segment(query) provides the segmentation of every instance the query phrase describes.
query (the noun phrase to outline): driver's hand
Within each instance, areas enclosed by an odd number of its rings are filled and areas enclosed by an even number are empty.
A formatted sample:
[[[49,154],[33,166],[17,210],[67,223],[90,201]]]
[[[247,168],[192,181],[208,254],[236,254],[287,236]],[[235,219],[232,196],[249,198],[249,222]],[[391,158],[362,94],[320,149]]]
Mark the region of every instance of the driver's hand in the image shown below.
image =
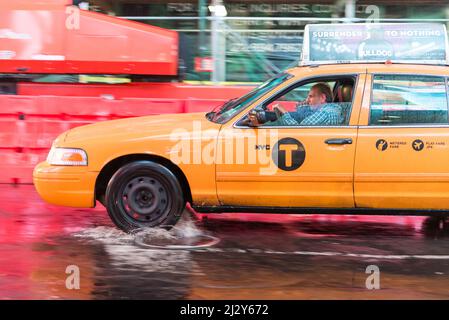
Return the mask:
[[[255,110],[251,110],[248,114],[249,124],[247,125],[252,126],[260,126],[261,124],[258,120],[256,114],[257,112]]]
[[[287,112],[284,107],[283,108],[280,104],[276,104],[274,105],[273,106],[273,110],[282,116],[284,114]]]

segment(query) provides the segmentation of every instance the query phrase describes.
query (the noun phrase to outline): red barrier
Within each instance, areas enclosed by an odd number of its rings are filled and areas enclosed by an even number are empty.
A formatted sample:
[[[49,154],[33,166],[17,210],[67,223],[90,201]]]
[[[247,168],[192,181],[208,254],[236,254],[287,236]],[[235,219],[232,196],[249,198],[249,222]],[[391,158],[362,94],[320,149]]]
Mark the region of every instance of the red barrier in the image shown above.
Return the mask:
[[[193,112],[206,112],[234,97],[245,94],[252,87],[230,87],[194,86],[177,83],[144,83],[121,85],[48,84],[26,83],[18,85],[19,95],[0,95],[0,159],[2,166],[0,173],[0,183],[32,183],[32,172],[35,165],[45,159],[52,142],[61,133],[75,127],[99,121],[121,118],[159,114]]]
[[[83,84],[75,83],[71,84],[57,83],[33,83],[28,82],[17,84],[17,95],[39,96],[43,95],[52,96],[93,97],[102,97],[118,99],[129,98],[173,99],[180,99],[185,100],[189,98],[196,99],[222,99],[227,100],[232,98],[239,97],[249,92],[255,86],[221,86],[199,85],[190,85],[182,83],[172,83],[168,82],[162,83],[136,83],[109,85],[107,84]]]
[[[175,113],[182,113],[184,110],[184,101],[177,99],[159,99],[129,98],[125,98],[127,99],[119,100],[113,108],[112,114],[119,117],[125,117],[140,116],[160,114]]]
[[[6,120],[0,119],[0,146],[3,150],[3,148],[14,148],[20,146],[20,133],[25,133],[20,131],[20,122],[16,120],[10,119]]]
[[[196,99],[187,99],[185,102],[185,108],[184,112],[186,113],[201,112],[206,112],[212,110],[216,107],[223,104],[226,100],[222,100],[214,99],[216,100]]]
[[[0,172],[0,183],[7,183],[18,184],[23,183],[32,183],[32,173],[35,165],[44,160],[45,160],[48,153],[48,149],[37,149],[18,148],[14,149],[0,149],[0,160],[2,163],[2,169]]]
[[[270,110],[273,110],[273,106],[277,104],[278,105],[282,106],[286,111],[295,111],[297,107],[297,102],[293,101],[275,101],[271,103],[266,107]]]
[[[4,117],[8,115],[13,116],[17,116],[20,114],[29,114],[37,111],[36,105],[34,100],[29,97],[25,96],[5,95],[0,95],[0,117]]]
[[[34,98],[38,104],[36,115],[44,117],[56,117],[63,120],[67,120],[72,117],[86,117],[90,118],[103,117],[106,121],[110,115],[110,111],[111,107],[109,101],[96,97],[68,97],[46,96],[42,96]]]

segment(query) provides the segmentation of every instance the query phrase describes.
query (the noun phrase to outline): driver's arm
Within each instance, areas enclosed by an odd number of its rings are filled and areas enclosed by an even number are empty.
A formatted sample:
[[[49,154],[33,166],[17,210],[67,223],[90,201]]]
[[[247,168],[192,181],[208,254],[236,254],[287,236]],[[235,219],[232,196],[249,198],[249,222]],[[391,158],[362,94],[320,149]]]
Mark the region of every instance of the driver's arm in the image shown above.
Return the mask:
[[[298,123],[288,112],[284,114],[277,120],[279,121],[281,125],[286,126],[296,126],[300,124]]]
[[[278,115],[278,119],[274,122],[271,123],[271,125],[282,126],[292,126],[299,125],[299,123],[291,116],[289,112],[286,111],[284,107],[283,107],[279,104],[277,104],[273,106],[273,108],[276,112]]]

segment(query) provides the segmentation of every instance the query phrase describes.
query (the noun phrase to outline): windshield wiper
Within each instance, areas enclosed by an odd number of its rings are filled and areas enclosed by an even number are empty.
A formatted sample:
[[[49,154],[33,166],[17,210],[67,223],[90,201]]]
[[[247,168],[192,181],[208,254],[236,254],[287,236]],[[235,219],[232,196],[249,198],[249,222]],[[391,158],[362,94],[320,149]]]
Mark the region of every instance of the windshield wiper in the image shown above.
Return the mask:
[[[215,111],[211,111],[207,113],[206,114],[206,118],[211,121],[212,121],[213,117],[217,114],[216,113]]]
[[[229,100],[223,104],[220,108],[219,112],[220,114],[228,110],[225,109],[228,108],[229,108],[234,106],[234,102],[238,100],[238,98],[233,98]]]
[[[220,106],[215,108],[214,110],[207,113],[206,114],[206,118],[210,121],[215,122],[215,119],[222,114],[234,106],[234,102],[238,100],[238,98],[234,98],[227,101]]]

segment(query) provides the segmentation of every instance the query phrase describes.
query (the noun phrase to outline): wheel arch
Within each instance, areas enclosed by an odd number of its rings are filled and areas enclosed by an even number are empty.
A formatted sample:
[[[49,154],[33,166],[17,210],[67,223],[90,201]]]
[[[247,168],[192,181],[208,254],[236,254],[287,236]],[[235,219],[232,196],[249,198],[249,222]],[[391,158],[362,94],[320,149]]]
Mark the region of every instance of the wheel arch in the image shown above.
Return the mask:
[[[107,186],[114,173],[123,166],[132,162],[146,160],[154,162],[164,166],[172,172],[180,182],[186,202],[192,203],[192,196],[190,186],[184,173],[178,166],[168,159],[157,155],[145,154],[127,154],[129,155],[124,155],[111,160],[105,165],[102,168],[96,180],[95,187],[95,198],[99,200],[103,204],[105,203],[104,198]]]

